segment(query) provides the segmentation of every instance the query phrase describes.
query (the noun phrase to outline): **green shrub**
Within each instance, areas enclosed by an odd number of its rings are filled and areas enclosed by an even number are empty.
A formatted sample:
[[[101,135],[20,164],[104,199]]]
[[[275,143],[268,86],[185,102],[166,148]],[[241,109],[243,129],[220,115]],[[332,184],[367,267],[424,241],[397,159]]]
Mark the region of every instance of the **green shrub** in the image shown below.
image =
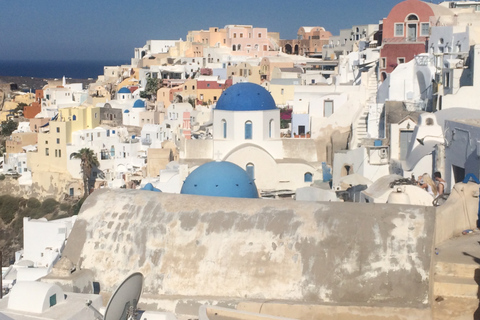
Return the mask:
[[[5,179],[5,175],[4,174],[0,174],[0,181],[6,180]]]
[[[85,199],[86,198],[83,198],[78,201],[78,202],[73,205],[73,215],[78,215],[78,214]]]
[[[42,204],[39,200],[33,197],[32,197],[27,200],[27,207],[30,208],[40,208]]]
[[[60,210],[66,212],[71,212],[69,211],[73,208],[72,207],[70,204],[66,203],[61,203],[60,206]]]
[[[0,216],[2,220],[3,220],[5,224],[9,224],[15,217],[15,215],[19,208],[19,203],[18,199],[12,196],[8,195],[4,195],[0,196]]]
[[[44,200],[42,204],[40,209],[41,213],[45,215],[51,213],[55,211],[59,204],[59,202],[54,199],[49,198],[49,199]]]

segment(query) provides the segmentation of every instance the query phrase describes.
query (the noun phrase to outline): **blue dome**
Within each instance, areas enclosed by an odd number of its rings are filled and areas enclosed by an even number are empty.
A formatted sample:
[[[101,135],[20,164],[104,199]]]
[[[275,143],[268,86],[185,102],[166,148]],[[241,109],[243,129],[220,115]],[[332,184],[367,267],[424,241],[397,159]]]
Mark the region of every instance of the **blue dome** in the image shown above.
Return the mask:
[[[216,110],[239,111],[253,111],[272,110],[277,109],[274,99],[268,91],[261,86],[253,83],[238,83],[225,90],[220,97],[216,105]]]
[[[129,113],[130,112],[127,108],[124,112],[125,113]]]
[[[126,87],[122,87],[118,92],[120,94],[131,94],[130,90]]]
[[[163,192],[159,189],[154,187],[151,183],[147,183],[141,190],[145,190],[157,192]]]
[[[145,108],[145,102],[143,100],[139,99],[137,100],[136,100],[133,106],[133,108]]]
[[[258,192],[254,182],[242,168],[230,162],[218,162],[214,161],[202,165],[193,171],[185,180],[181,190],[181,194],[186,194],[223,197],[246,198],[258,198]]]

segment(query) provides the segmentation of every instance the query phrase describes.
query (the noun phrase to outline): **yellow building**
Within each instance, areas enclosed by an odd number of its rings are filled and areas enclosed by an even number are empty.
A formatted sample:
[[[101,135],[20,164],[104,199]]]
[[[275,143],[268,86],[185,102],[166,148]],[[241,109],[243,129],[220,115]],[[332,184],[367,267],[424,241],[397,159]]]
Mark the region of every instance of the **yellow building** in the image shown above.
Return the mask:
[[[67,131],[68,138],[68,142],[70,142],[72,133],[79,130],[90,129],[97,128],[100,124],[101,119],[100,116],[100,108],[93,106],[82,106],[78,107],[64,108],[59,110],[59,116],[58,121],[66,122],[70,122],[69,129],[71,131]]]
[[[49,132],[42,132],[38,134],[37,152],[29,152],[27,155],[27,160],[31,169],[33,183],[36,183],[41,190],[45,190],[46,194],[57,192],[57,198],[69,193],[70,186],[75,180],[71,176],[67,168],[68,155],[67,154],[67,144],[71,143],[72,139],[72,133],[79,130],[94,128],[100,126],[100,108],[91,106],[80,106],[60,109],[58,119],[49,122]]]
[[[26,94],[21,94],[14,97],[15,104],[16,103],[24,103],[28,105],[35,101],[35,94],[33,93],[24,93]]]
[[[289,102],[294,100],[295,85],[300,83],[300,79],[297,80],[293,79],[273,79],[269,84],[268,88],[271,94],[275,101],[275,105],[287,105]]]
[[[190,98],[198,99],[197,92],[198,88],[197,87],[197,80],[195,79],[188,79],[183,85],[183,89],[181,95],[183,99],[184,103],[185,102]]]
[[[255,64],[253,65],[247,62],[243,62],[238,64],[229,66],[227,68],[227,73],[228,77],[236,77],[234,76],[242,77],[246,77],[248,81],[252,83],[261,84],[260,67],[260,66]]]
[[[206,45],[209,47],[222,47],[226,46],[227,40],[227,29],[222,29],[215,27],[210,27],[208,31],[204,30],[199,30],[189,31],[187,35],[187,41],[194,43],[201,43]]]

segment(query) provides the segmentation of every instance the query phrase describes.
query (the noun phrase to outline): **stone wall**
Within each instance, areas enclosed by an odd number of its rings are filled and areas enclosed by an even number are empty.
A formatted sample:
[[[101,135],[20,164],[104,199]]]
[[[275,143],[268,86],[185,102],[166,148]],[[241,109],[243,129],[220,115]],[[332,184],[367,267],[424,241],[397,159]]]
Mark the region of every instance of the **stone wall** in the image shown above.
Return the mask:
[[[434,229],[434,209],[430,207],[384,204],[330,203],[237,199],[165,194],[139,190],[104,190],[96,190],[85,202],[70,236],[63,257],[72,261],[78,270],[87,269],[93,271],[94,281],[98,281],[103,292],[113,292],[120,281],[132,272],[139,271],[146,275],[142,299],[153,305],[157,301],[170,299],[232,301],[258,301],[273,300],[299,304],[377,308],[411,308],[428,311],[431,299],[431,263]],[[174,312],[176,305],[171,301],[155,307]]]

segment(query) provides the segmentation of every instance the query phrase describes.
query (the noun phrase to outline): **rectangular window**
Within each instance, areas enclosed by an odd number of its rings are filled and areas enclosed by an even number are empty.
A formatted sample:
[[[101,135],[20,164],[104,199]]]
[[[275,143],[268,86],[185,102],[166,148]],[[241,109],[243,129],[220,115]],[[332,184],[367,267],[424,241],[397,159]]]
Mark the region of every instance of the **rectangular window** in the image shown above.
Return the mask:
[[[262,34],[260,33],[258,33],[258,38],[261,38],[262,36]]]
[[[445,72],[444,77],[444,86],[445,88],[449,88],[450,86],[450,74],[449,72]]]
[[[50,296],[49,302],[49,306],[51,307],[55,305],[56,305],[57,301],[56,298],[56,294],[52,294],[54,295]]]
[[[386,69],[387,65],[387,58],[381,58],[380,64],[380,68],[382,69]]]
[[[49,148],[45,148],[45,155],[48,156],[49,156]]]
[[[57,134],[58,133],[60,133],[60,128],[58,126],[56,129]]]
[[[395,23],[395,37],[403,37],[404,35],[404,24],[402,23]]]
[[[100,132],[98,132],[97,135],[97,137],[100,137]]]
[[[401,57],[399,58],[397,58],[397,64],[401,64],[405,63],[405,58]]]
[[[58,151],[59,150],[55,149],[55,157],[58,157]]]
[[[240,33],[240,38],[243,38],[243,33]]]
[[[429,23],[421,23],[421,34],[419,35],[424,36],[428,36],[430,31],[430,28]]]
[[[61,150],[59,148],[58,153],[58,157],[61,157]]]
[[[60,139],[58,137],[56,140],[57,145],[58,144],[60,144]]]
[[[409,146],[413,135],[413,131],[400,131],[400,151],[399,160],[406,160],[406,157],[408,149]]]
[[[331,100],[328,100],[324,101],[324,117],[328,117],[333,114],[334,110],[334,102]]]

